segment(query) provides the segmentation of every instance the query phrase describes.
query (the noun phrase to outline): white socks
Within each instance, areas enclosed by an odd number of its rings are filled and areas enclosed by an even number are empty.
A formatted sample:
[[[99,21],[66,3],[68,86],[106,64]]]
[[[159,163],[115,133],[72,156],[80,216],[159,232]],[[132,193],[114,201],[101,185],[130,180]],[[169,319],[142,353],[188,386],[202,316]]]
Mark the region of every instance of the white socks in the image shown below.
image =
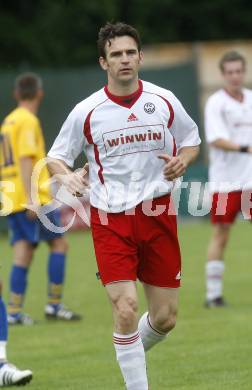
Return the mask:
[[[148,390],[148,384],[146,370],[145,354],[143,344],[138,332],[138,331],[132,334],[122,335],[114,332],[113,338],[114,346],[116,351],[116,355],[126,386],[126,390]]]
[[[148,311],[142,315],[142,316],[139,321],[138,327],[140,336],[141,337],[145,352],[147,351],[151,348],[156,344],[161,341],[166,337],[166,334],[158,332],[158,331],[153,328],[150,322]]]
[[[216,298],[221,297],[223,293],[223,282],[224,266],[224,262],[221,260],[211,260],[213,261],[208,261],[206,265],[206,296],[207,300],[212,300]]]
[[[7,359],[6,352],[6,348],[7,342],[5,341],[0,341],[0,363],[6,361]]]

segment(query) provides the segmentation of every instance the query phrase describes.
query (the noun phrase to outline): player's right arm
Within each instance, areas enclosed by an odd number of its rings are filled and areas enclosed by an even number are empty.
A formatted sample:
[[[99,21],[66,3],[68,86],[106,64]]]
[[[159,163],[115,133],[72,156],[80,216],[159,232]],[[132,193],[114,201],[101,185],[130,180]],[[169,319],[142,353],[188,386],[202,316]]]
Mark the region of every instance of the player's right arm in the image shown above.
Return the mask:
[[[70,193],[77,195],[83,194],[88,186],[87,173],[87,164],[85,167],[78,171],[73,172],[72,169],[74,165],[74,161],[83,150],[84,146],[83,125],[83,119],[84,115],[83,112],[79,112],[80,109],[78,105],[77,105],[68,116],[61,129],[53,145],[48,154],[48,170],[56,181],[65,186]]]
[[[205,127],[206,139],[209,145],[227,152],[241,152],[252,153],[252,147],[248,145],[240,145],[232,141],[229,134],[224,118],[222,111],[222,106],[221,102],[216,95],[211,96],[206,104],[205,111]]]
[[[64,161],[54,158],[49,157],[47,164],[49,171],[55,180],[59,183],[65,186],[68,191],[73,194],[78,196],[83,194],[88,186],[88,181],[85,177],[88,172],[88,163],[80,170],[73,172],[67,165]]]

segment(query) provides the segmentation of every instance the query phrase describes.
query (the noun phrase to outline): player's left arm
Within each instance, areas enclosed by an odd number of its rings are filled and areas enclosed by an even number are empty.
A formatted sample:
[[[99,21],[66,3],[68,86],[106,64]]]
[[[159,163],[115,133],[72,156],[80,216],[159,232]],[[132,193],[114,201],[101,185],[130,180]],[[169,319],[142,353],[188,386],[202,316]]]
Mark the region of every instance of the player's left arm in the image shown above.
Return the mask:
[[[34,192],[35,183],[31,179],[33,170],[34,160],[37,154],[38,147],[37,136],[37,120],[32,117],[27,117],[20,123],[19,130],[19,134],[17,146],[18,159],[19,159],[20,174],[22,182],[26,197],[27,206],[33,205],[34,210],[39,208],[38,204],[35,205],[32,199],[32,192]],[[26,211],[28,219],[34,219],[37,217],[36,212],[31,210],[28,208]]]
[[[37,218],[37,210],[38,210],[40,206],[38,204],[34,204],[33,200],[32,199],[32,193],[35,183],[32,182],[31,179],[33,171],[33,158],[28,156],[23,156],[19,158],[20,172],[22,180],[22,181],[27,200],[27,206],[33,206],[33,210],[32,210],[28,208],[26,211],[26,215],[29,219],[33,220]]]
[[[199,152],[199,146],[193,146],[189,147],[184,147],[180,149],[177,156],[170,156],[166,154],[163,154],[159,155],[159,158],[164,160],[165,162],[163,173],[166,180],[170,181],[180,177],[185,173],[187,168],[196,158]]]
[[[165,160],[164,175],[167,180],[173,180],[183,175],[185,172],[189,164],[193,162],[197,156],[199,152],[199,145],[201,141],[199,137],[198,128],[196,124],[192,119],[187,113],[182,105],[178,99],[172,94],[171,94],[169,98],[174,114],[174,119],[172,124],[169,129],[174,139],[176,146],[178,152],[176,156],[169,156],[165,154],[158,156]]]

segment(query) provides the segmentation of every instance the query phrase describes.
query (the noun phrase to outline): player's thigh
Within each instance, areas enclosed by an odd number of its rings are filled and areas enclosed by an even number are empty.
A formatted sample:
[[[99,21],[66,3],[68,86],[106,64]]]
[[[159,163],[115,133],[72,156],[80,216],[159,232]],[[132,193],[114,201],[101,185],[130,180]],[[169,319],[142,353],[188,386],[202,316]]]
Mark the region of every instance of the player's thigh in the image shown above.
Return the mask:
[[[13,244],[14,263],[17,265],[27,267],[25,266],[29,266],[32,260],[34,251],[34,245],[31,243],[25,240],[19,240]]]
[[[60,233],[58,228],[61,228],[61,219],[59,210],[54,210],[47,214],[47,216],[49,224],[45,224],[40,221],[39,224],[39,239],[42,241],[47,241],[50,246],[54,245],[55,247],[57,246],[56,250],[60,249],[59,250],[59,252],[61,252],[67,249],[66,246],[67,245],[64,238],[63,239],[63,235],[61,232]]]
[[[26,211],[23,211],[11,214],[7,217],[8,223],[9,232],[10,240],[10,244],[13,245],[20,241],[26,241],[32,245],[36,246],[39,240],[39,221],[36,219],[31,221],[26,215]]]
[[[100,223],[99,216],[97,210],[91,207],[91,224],[92,234],[96,258],[100,277],[103,285],[107,285],[113,282],[132,281],[136,281],[137,277],[137,268],[139,260],[137,254],[137,245],[132,234],[131,224],[129,222],[129,216],[122,215],[124,213],[112,214],[108,214],[108,225],[104,225]]]
[[[177,312],[178,308],[179,292],[179,288],[166,288],[158,287],[143,283],[143,285],[147,301],[149,314],[153,322],[164,322],[171,317],[176,317]]]
[[[181,270],[181,258],[180,249],[177,232],[176,216],[164,214],[154,217],[145,217],[145,225],[141,225],[146,236],[142,250],[140,252],[141,261],[138,270],[138,276],[139,280],[147,284],[159,287],[176,288],[180,286]]]
[[[213,234],[212,232],[213,241],[217,243],[218,244],[226,244],[230,234],[230,231],[232,224],[224,223],[217,223],[213,225]]]

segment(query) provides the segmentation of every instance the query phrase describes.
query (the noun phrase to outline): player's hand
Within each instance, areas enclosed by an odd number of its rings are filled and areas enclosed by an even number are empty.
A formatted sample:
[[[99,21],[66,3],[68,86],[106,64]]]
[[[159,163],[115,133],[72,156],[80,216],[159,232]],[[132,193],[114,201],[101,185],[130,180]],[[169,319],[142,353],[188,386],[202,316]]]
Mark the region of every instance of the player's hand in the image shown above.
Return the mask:
[[[169,181],[171,181],[182,176],[185,173],[187,166],[182,156],[170,156],[166,154],[162,154],[157,157],[165,161],[164,171],[163,171],[165,179]]]
[[[84,167],[78,171],[78,172],[84,179],[87,184],[86,188],[90,187],[89,186],[89,164],[87,163],[85,163]],[[83,192],[81,193],[82,192],[77,192],[73,195],[77,197],[81,197],[83,196]]]
[[[67,190],[75,196],[83,196],[84,193],[89,186],[89,184],[88,180],[85,176],[87,172],[86,168],[84,173],[84,171],[85,165],[81,170],[74,172],[66,174],[60,175],[58,175],[58,178],[60,178],[60,182],[65,186]]]
[[[39,210],[41,206],[40,205],[36,205],[32,204],[32,201],[31,204],[31,208],[27,208],[26,211],[26,216],[29,220],[33,221],[37,219],[38,218]],[[26,206],[29,207],[29,205]]]

